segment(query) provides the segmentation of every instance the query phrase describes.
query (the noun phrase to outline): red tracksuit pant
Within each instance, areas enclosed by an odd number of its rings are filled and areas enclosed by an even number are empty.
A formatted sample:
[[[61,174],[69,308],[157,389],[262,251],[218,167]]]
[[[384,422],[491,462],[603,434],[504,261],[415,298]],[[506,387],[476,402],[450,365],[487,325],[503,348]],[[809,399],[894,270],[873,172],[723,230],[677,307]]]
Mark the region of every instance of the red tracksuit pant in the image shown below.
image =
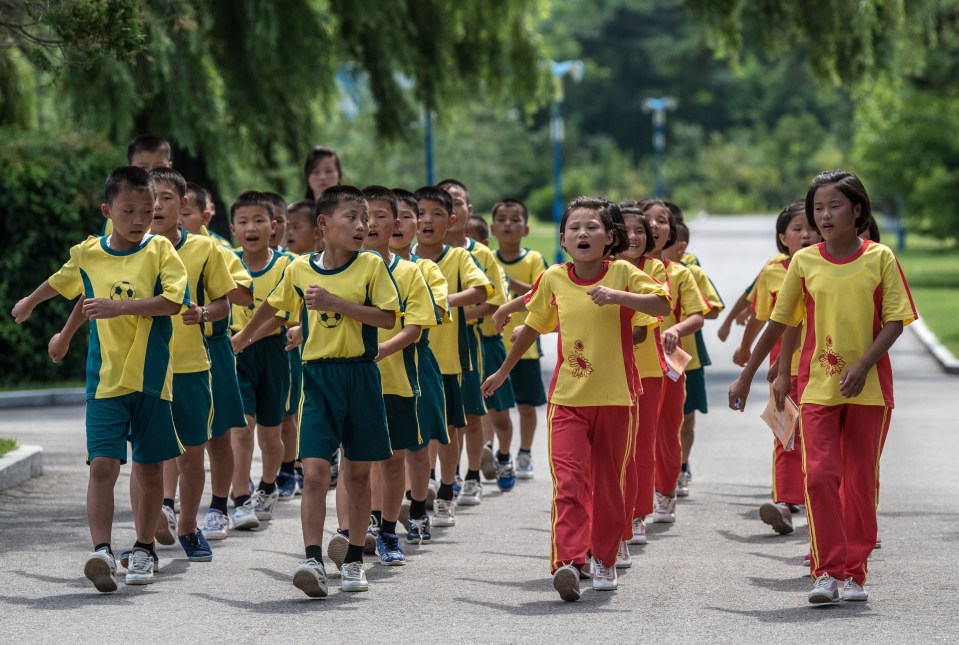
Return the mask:
[[[626,516],[623,491],[626,466],[630,452],[633,406],[571,407],[549,404],[547,412],[550,469],[553,481],[552,526],[550,564],[551,572],[566,564],[584,565],[589,554],[607,566],[614,566]]]
[[[667,378],[663,378],[664,390],[661,410],[659,416],[658,427],[655,446],[655,488],[662,494],[670,496],[675,490],[682,463],[682,453],[680,435],[684,416],[683,409],[685,398],[685,373],[676,382]]]
[[[641,379],[643,393],[639,399],[634,428],[632,458],[627,467],[625,492],[626,525],[623,539],[628,540],[632,537],[632,517],[644,517],[652,513],[655,475],[655,457],[658,420],[665,392],[663,384],[666,379],[662,377],[649,377]]]
[[[807,403],[800,406],[803,460],[806,489],[806,508],[810,537],[810,564],[812,577],[816,578],[825,573],[841,580],[851,576],[861,585],[866,579],[868,558],[875,545],[877,530],[876,508],[878,500],[879,458],[883,439],[887,431],[891,413],[890,407],[849,404],[827,406]]]
[[[801,428],[797,426],[795,433],[794,450],[786,451],[779,440],[774,438],[773,469],[773,488],[772,493],[773,501],[777,503],[785,503],[797,506],[805,504],[805,487],[802,463]],[[792,377],[789,395],[793,401],[799,401],[798,382],[797,377]]]

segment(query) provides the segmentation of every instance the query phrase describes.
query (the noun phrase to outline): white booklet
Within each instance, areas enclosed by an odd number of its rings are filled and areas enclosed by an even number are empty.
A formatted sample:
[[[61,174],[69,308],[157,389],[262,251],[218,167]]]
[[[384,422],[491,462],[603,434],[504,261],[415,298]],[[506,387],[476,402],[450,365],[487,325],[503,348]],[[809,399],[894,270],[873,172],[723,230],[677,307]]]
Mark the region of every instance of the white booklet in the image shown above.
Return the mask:
[[[776,409],[776,404],[770,388],[770,396],[766,407],[760,417],[768,425],[785,450],[789,451],[794,449],[795,429],[798,422],[799,412],[797,404],[787,394],[784,409],[781,411]]]

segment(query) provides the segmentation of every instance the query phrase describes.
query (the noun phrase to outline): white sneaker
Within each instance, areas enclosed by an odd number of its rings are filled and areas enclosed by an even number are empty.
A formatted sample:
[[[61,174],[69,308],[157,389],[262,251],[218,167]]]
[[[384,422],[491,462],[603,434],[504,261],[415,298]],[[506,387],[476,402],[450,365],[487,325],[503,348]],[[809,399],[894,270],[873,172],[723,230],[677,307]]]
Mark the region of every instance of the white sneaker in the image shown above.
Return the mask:
[[[87,558],[84,567],[84,574],[86,578],[90,580],[98,591],[103,592],[111,592],[116,591],[118,587],[116,575],[117,568],[114,556],[105,548],[101,549],[90,554]]]
[[[848,577],[842,584],[841,589],[841,597],[843,601],[849,601],[860,602],[868,600],[868,592],[858,583],[852,578],[852,577]]]
[[[349,545],[348,537],[337,531],[330,540],[327,546],[327,554],[338,570],[342,567],[346,556]]]
[[[524,452],[518,452],[516,459],[516,478],[522,480],[534,479],[534,471],[533,460],[531,454]]]
[[[434,515],[432,525],[434,527],[450,527],[455,526],[455,514],[454,516],[455,504],[453,501],[449,501],[437,498],[433,503]]]
[[[251,530],[259,528],[260,523],[255,512],[254,503],[254,498],[250,497],[242,506],[235,507],[231,512],[231,518],[234,528],[238,530]]]
[[[481,456],[480,471],[485,479],[485,480],[490,481],[497,479],[496,462],[492,446],[487,444],[483,446]]]
[[[475,506],[480,504],[482,500],[482,484],[477,480],[465,480],[461,491],[457,500],[457,504],[463,506]]]
[[[839,581],[828,574],[822,574],[816,581],[813,588],[808,594],[808,601],[813,604],[821,604],[838,602],[840,598],[839,589]]]
[[[309,558],[300,562],[294,570],[293,579],[294,586],[301,590],[308,596],[314,598],[326,597],[328,593],[327,575],[323,563],[319,562],[313,558]]]
[[[579,572],[575,566],[571,564],[562,566],[555,571],[553,575],[553,587],[559,594],[562,600],[569,602],[578,601],[581,596],[581,592],[579,578]]]
[[[343,565],[341,568],[341,590],[355,592],[368,591],[369,587],[362,562],[352,562]]]
[[[759,512],[761,520],[772,527],[774,531],[781,535],[791,534],[794,530],[792,519],[792,514],[787,503],[778,503],[766,502],[760,507]]]
[[[633,533],[632,538],[628,542],[629,545],[646,545],[648,542],[644,518],[633,518],[632,525],[632,531]]]
[[[161,507],[161,513],[159,517],[155,537],[156,541],[162,545],[171,545],[176,543],[177,527],[177,519],[174,510],[170,507],[165,505]]]
[[[631,567],[632,562],[630,553],[628,549],[628,545],[626,541],[621,541],[615,565],[615,569],[623,569]]]
[[[618,585],[618,580],[615,566],[609,567],[605,566],[599,561],[594,559],[592,565],[592,586],[594,590],[605,591],[612,591],[617,589]]]
[[[651,521],[654,523],[671,523],[675,522],[676,499],[662,494],[657,491],[655,494],[654,511],[651,515]]]
[[[253,501],[255,515],[260,522],[272,520],[274,507],[278,500],[278,492],[275,488],[272,493],[266,493],[265,491],[257,489],[251,498]]]
[[[129,557],[129,567],[126,574],[125,583],[128,585],[142,585],[151,584],[155,581],[154,570],[154,563],[152,555],[146,549],[138,548],[134,548]]]
[[[206,514],[202,531],[205,538],[209,541],[226,539],[228,536],[228,530],[229,520],[226,514],[214,509],[209,509]]]
[[[677,497],[689,497],[689,477],[687,472],[681,471],[677,481],[676,494]]]
[[[426,505],[428,508],[432,506],[436,498],[437,493],[439,489],[440,483],[436,480],[431,478],[428,483],[428,488],[426,500]]]

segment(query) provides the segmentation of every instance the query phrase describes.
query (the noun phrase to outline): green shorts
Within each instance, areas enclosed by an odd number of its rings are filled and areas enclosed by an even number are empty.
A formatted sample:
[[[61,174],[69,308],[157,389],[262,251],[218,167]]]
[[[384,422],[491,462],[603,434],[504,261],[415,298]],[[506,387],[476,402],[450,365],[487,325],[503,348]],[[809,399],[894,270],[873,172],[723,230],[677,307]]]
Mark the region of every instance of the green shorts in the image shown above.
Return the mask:
[[[201,446],[212,438],[211,431],[213,412],[213,403],[211,389],[211,373],[207,371],[190,373],[174,374],[172,381],[173,396],[172,407],[173,418],[177,434],[183,446]]]
[[[483,360],[484,380],[497,371],[502,365],[506,358],[506,352],[501,335],[481,336],[481,347]],[[501,387],[494,392],[493,396],[485,398],[485,407],[498,411],[505,411],[515,407],[515,399],[511,379],[508,375]]]
[[[481,389],[482,380],[482,352],[479,341],[479,333],[476,325],[470,325],[467,331],[467,343],[472,370],[468,371],[464,370],[461,383],[463,407],[466,415],[482,416],[486,414],[486,408]]]
[[[303,393],[300,406],[297,454],[299,459],[308,458],[330,459],[341,444],[345,458],[355,461],[382,461],[392,456],[379,368],[370,360],[362,359],[311,361],[303,364]]]
[[[290,365],[282,335],[275,335],[266,337],[252,344],[236,357],[238,380],[242,396],[244,413],[253,418],[262,426],[278,426],[282,424],[290,387]]]
[[[402,450],[417,450],[425,445],[419,427],[417,413],[416,397],[406,397],[395,395],[383,395],[391,447],[393,451]]]
[[[302,367],[301,348],[297,348],[287,353],[290,364],[290,369],[291,381],[285,414],[286,418],[298,413],[301,395],[302,375]]]
[[[416,344],[418,381],[420,386],[421,394],[417,399],[417,414],[424,447],[432,440],[436,440],[445,445],[449,444],[443,376],[427,341],[422,340]]]
[[[139,392],[116,397],[88,400],[86,411],[87,463],[98,457],[118,459],[122,464],[127,462],[127,440],[132,444],[132,458],[135,463],[150,464],[162,462],[180,456],[183,451],[174,425],[171,402]]]
[[[456,428],[466,428],[465,412],[463,404],[463,398],[460,380],[460,375],[442,374],[446,413],[447,425]]]
[[[542,406],[547,402],[545,389],[541,371],[540,359],[521,359],[511,371],[510,377],[515,398],[517,405]]]
[[[689,414],[694,411],[699,411],[704,414],[708,412],[705,378],[704,368],[699,368],[685,371],[685,380],[686,396],[683,408],[684,415]]]
[[[237,376],[236,360],[229,335],[223,334],[206,337],[211,363],[212,397],[214,410],[210,436],[214,438],[224,435],[233,427],[244,427],[246,422],[243,410],[243,402]]]

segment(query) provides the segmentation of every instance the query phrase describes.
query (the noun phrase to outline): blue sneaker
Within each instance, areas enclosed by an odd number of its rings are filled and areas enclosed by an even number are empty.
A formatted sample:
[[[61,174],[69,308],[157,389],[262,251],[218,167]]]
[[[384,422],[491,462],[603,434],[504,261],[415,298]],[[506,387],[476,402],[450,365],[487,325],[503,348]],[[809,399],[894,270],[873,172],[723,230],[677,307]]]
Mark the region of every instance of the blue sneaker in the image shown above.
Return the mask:
[[[405,557],[400,545],[399,537],[394,533],[388,533],[378,532],[376,539],[376,549],[384,565],[391,566],[400,566],[406,564]]]
[[[192,562],[208,562],[212,560],[213,555],[212,550],[203,535],[199,530],[194,533],[178,537],[180,543],[187,555],[188,560]]]
[[[295,472],[296,490],[295,495],[302,495],[304,486],[304,477],[302,469],[296,469]]]
[[[454,495],[459,495],[462,489],[463,485],[463,479],[458,473],[455,477],[452,487]]]
[[[337,450],[334,454],[331,460],[330,465],[330,471],[331,475],[330,488],[335,489],[337,485],[339,470],[339,451]]]
[[[276,481],[276,488],[278,492],[278,499],[281,501],[287,501],[292,500],[296,492],[296,478],[294,474],[284,472],[280,471],[277,476]]]
[[[420,519],[409,518],[407,522],[407,533],[406,540],[411,543],[415,542],[421,545],[431,543],[430,520],[428,514],[424,514]]]
[[[502,491],[508,491],[513,489],[516,483],[516,475],[512,459],[508,459],[505,461],[496,461],[496,480],[498,488]]]

